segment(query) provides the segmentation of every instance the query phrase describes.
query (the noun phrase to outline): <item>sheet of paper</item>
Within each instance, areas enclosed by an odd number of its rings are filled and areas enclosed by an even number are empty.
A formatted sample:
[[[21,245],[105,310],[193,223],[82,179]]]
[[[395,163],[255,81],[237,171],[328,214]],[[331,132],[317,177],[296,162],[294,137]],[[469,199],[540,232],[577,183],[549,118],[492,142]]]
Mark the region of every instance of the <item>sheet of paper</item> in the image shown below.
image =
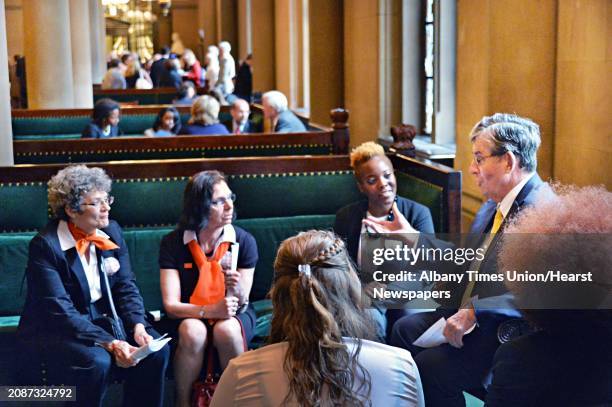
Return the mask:
[[[152,353],[156,352],[162,349],[172,338],[168,337],[164,338],[165,335],[161,337],[152,341],[147,344],[142,346],[135,351],[132,356],[134,360],[139,361],[143,359]]]
[[[443,331],[446,324],[446,319],[443,317],[438,320],[429,328],[418,338],[412,344],[424,348],[429,348],[441,345],[448,342],[446,338],[443,334]],[[465,332],[464,336],[472,332],[477,324],[475,324]]]

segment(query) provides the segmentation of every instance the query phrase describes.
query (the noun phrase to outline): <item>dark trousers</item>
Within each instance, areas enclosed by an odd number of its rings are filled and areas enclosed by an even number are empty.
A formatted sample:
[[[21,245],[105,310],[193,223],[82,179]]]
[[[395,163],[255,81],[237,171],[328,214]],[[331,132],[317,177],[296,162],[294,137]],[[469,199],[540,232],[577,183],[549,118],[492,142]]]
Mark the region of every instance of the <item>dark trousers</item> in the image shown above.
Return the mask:
[[[76,386],[76,406],[101,406],[106,390],[113,380],[125,380],[123,406],[162,406],[164,398],[164,378],[170,355],[169,345],[141,360],[135,367],[123,368],[117,366],[112,355],[103,348],[72,339],[68,336],[43,336],[26,341],[21,344],[25,356],[22,379],[24,385],[59,385]],[[91,305],[91,317],[99,316],[98,306]],[[155,338],[160,336],[158,332],[150,328],[146,331]],[[138,347],[128,333],[128,343]]]
[[[423,385],[426,406],[465,406],[465,400],[462,392],[470,390],[484,390],[482,383],[491,368],[494,354],[500,344],[497,338],[497,327],[506,318],[487,315],[478,319],[479,326],[463,338],[463,347],[458,349],[446,344],[431,348],[423,348],[413,345],[414,341],[435,322],[442,317],[448,318],[454,314],[457,310],[446,310],[442,311],[419,313],[402,318],[395,323],[390,340],[390,344],[410,351],[418,367]]]

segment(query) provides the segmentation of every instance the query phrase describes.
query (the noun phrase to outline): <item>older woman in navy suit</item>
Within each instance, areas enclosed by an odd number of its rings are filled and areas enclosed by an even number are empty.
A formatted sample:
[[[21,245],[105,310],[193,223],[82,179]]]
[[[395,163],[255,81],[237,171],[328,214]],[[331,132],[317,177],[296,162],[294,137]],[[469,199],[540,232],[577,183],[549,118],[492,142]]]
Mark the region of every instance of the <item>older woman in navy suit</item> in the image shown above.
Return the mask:
[[[29,360],[25,364],[28,383],[61,384],[76,386],[76,405],[100,406],[107,387],[115,377],[126,378],[124,405],[161,406],[163,399],[164,375],[169,356],[168,346],[140,361],[133,358],[134,350],[159,336],[146,321],[143,302],[131,270],[128,251],[119,226],[108,218],[113,198],[110,194],[111,180],[102,169],[79,165],[68,167],[58,172],[48,183],[48,199],[55,217],[30,243],[28,264],[26,272],[28,287],[27,297],[18,331],[20,341]],[[35,377],[42,372],[45,378]]]

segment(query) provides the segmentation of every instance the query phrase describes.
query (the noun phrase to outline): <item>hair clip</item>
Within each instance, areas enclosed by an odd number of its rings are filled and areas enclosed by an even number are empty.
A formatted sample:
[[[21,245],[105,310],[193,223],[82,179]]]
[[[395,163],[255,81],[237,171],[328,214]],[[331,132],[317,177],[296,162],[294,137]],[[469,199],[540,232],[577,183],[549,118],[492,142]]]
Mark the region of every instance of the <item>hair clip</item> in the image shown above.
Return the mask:
[[[305,275],[308,277],[312,276],[311,275],[311,269],[309,264],[302,264],[298,265],[298,271],[300,275]]]

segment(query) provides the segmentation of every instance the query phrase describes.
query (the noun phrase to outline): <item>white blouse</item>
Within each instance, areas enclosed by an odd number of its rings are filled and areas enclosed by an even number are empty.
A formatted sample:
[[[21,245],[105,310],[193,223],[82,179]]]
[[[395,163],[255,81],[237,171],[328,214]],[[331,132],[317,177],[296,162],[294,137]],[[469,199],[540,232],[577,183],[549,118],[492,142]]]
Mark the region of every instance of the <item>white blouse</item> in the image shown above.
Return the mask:
[[[223,374],[214,394],[211,407],[238,406],[280,406],[288,393],[289,382],[283,368],[284,359],[288,344],[284,342],[266,346],[257,350],[247,352],[231,360]],[[383,406],[387,407],[398,406],[424,406],[424,398],[418,369],[410,353],[406,350],[362,339],[362,346],[358,358],[360,364],[369,372],[371,380],[371,392],[370,397],[373,406]],[[357,342],[351,338],[342,338],[352,352]],[[289,405],[299,406],[298,401],[292,400]]]

